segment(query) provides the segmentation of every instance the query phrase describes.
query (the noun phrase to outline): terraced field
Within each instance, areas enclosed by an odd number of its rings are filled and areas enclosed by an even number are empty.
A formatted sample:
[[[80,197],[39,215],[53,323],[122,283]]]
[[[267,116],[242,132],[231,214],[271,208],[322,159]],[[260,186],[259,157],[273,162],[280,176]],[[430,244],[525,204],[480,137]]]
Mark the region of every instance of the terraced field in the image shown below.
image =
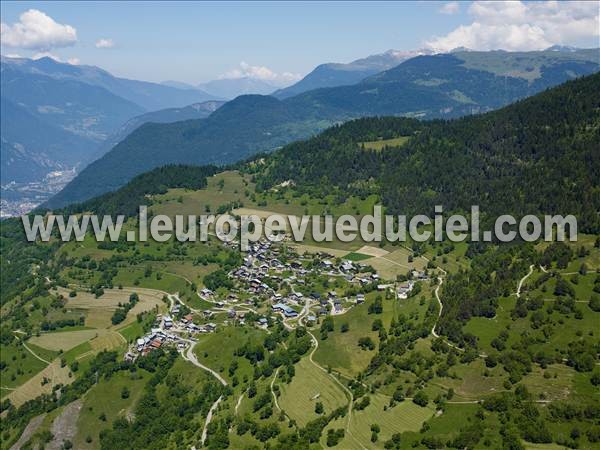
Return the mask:
[[[103,309],[113,311],[117,309],[120,303],[123,304],[129,302],[129,296],[134,293],[138,294],[139,300],[130,313],[133,317],[139,313],[150,310],[158,306],[163,305],[162,298],[164,293],[152,289],[142,288],[126,288],[120,289],[105,289],[104,293],[101,297],[97,298],[92,294],[78,289],[76,297],[69,297],[71,291],[63,288],[57,288],[57,293],[63,295],[67,300],[66,307],[76,309]]]

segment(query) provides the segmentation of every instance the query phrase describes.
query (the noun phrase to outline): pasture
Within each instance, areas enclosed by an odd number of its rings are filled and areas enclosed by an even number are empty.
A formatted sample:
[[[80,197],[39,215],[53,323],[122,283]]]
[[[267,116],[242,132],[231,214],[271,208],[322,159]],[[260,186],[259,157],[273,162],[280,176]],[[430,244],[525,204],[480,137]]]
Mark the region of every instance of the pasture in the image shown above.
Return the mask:
[[[137,292],[145,289],[149,292],[154,291],[161,291],[170,293],[183,292],[187,286],[186,280],[180,276],[168,273],[161,273],[159,278],[155,272],[149,276],[145,277],[146,265],[142,266],[133,266],[120,268],[113,280],[114,286],[126,286],[129,290]]]
[[[378,343],[378,332],[372,330],[372,324],[374,320],[381,319],[387,327],[393,315],[393,305],[391,301],[384,301],[384,313],[380,315],[368,315],[368,305],[373,302],[374,297],[372,294],[363,305],[358,305],[345,314],[334,317],[334,331],[329,333],[327,339],[319,341],[319,347],[314,355],[314,360],[324,367],[329,367],[347,376],[353,376],[365,369],[372,358],[376,354],[375,350],[362,350],[358,345],[358,340],[362,337],[368,336]],[[347,323],[349,328],[347,332],[341,332],[341,325]]]
[[[438,266],[451,273],[456,272],[461,269],[468,269],[470,265],[470,260],[465,256],[469,245],[465,242],[458,242],[454,243],[446,242],[431,242],[426,248],[423,256],[432,261]]]
[[[385,411],[383,407],[389,404],[389,397],[379,394],[373,394],[368,396],[370,397],[370,404],[362,411],[353,411],[350,424],[352,435],[367,448],[371,448],[372,444],[370,440],[371,434],[370,428],[372,424],[378,424],[381,430],[377,444],[377,448],[383,448],[383,442],[391,438],[392,434],[410,431],[414,432],[419,431],[423,423],[434,415],[434,408],[429,406],[425,407],[418,406],[408,399]]]
[[[323,403],[325,415],[339,407],[347,405],[348,399],[343,389],[325,372],[309,361],[307,356],[295,365],[296,373],[290,384],[279,383],[281,394],[278,400],[280,407],[301,426],[318,417],[314,410],[317,402]]]
[[[133,410],[143,391],[143,387],[150,375],[145,370],[139,370],[134,373],[118,372],[108,380],[102,379],[85,394],[83,405],[76,423],[77,430],[73,442],[75,449],[99,449],[99,432],[106,428],[110,428],[111,424],[119,417],[123,417],[129,419],[133,418]],[[129,388],[129,397],[124,400],[120,393],[124,387]],[[102,414],[106,415],[104,421],[100,418]],[[91,442],[86,442],[87,437],[91,437]]]
[[[334,331],[329,333],[327,339],[319,341],[319,347],[314,356],[315,361],[324,367],[330,367],[346,376],[353,377],[366,368],[375,354],[375,350],[362,350],[358,345],[359,338],[369,336],[376,344],[379,342],[378,331],[373,331],[372,326],[375,320],[380,319],[385,327],[388,328],[393,317],[401,313],[415,320],[422,318],[427,307],[427,300],[421,306],[421,299],[429,299],[430,291],[425,284],[422,292],[414,297],[404,300],[383,299],[383,314],[369,314],[368,309],[378,295],[385,297],[381,292],[373,292],[367,295],[365,303],[354,307],[345,314],[334,316]],[[341,332],[341,324],[348,324],[348,331]]]
[[[403,248],[399,248],[385,255],[369,259],[364,262],[374,268],[383,279],[391,280],[395,280],[397,275],[404,275],[408,272],[414,270],[423,270],[426,266],[426,262],[423,258],[417,257],[413,261],[409,261],[410,251]]]
[[[453,377],[437,377],[432,381],[431,386],[425,390],[431,398],[452,388],[455,392],[454,401],[472,401],[481,399],[492,394],[504,391],[503,383],[507,378],[507,374],[500,365],[492,369],[487,369],[482,358],[479,358],[468,364],[459,364],[452,367],[449,372]]]
[[[66,366],[60,368],[60,361],[57,359],[33,376],[24,383],[8,394],[7,397],[11,400],[12,404],[18,407],[27,401],[35,398],[43,394],[47,394],[51,393],[54,386],[58,384],[69,384],[74,381],[75,377],[69,377],[70,369]]]
[[[225,204],[237,201],[249,202],[244,193],[247,189],[253,192],[254,188],[252,184],[240,174],[236,171],[225,171],[217,174],[207,179],[208,183],[207,188],[198,190],[174,189],[170,189],[167,193],[154,196],[152,208],[156,214],[165,214],[172,217],[178,214],[194,214],[198,215],[215,213],[218,207]]]
[[[235,375],[241,380],[245,375],[251,378],[253,373],[253,369],[249,361],[243,357],[236,357],[234,354],[235,350],[241,347],[246,343],[251,342],[258,345],[262,345],[263,340],[266,335],[264,331],[255,328],[241,327],[219,327],[216,333],[201,336],[194,350],[199,362],[220,373],[222,377],[230,381],[232,377],[229,375],[228,370],[233,360],[237,359],[239,365]]]
[[[426,422],[429,426],[429,430],[424,434],[417,432],[407,432],[403,437],[402,449],[407,449],[412,448],[414,442],[420,442],[423,437],[427,436],[439,438],[442,442],[446,442],[458,436],[461,429],[468,426],[479,407],[477,404],[447,404],[444,412],[440,415],[436,415]],[[502,444],[498,442],[496,446],[493,445],[489,448],[500,448]]]
[[[583,294],[577,294],[577,287],[584,292],[591,291],[591,281],[597,274],[589,274],[585,276],[579,276],[579,285],[573,285],[576,297],[575,309],[580,312],[580,316],[576,317],[576,313],[565,314],[548,308],[558,301],[553,294],[556,281],[553,277],[537,289],[526,293],[527,296],[538,296],[544,300],[543,307],[539,310],[547,336],[542,333],[541,327],[532,329],[532,319],[534,312],[529,311],[525,317],[511,318],[511,311],[515,308],[516,300],[515,296],[500,298],[496,316],[490,319],[479,317],[472,317],[465,326],[465,331],[473,334],[478,337],[478,346],[486,353],[493,352],[491,342],[502,331],[506,329],[510,335],[506,343],[508,347],[520,340],[523,332],[528,331],[532,337],[539,337],[537,341],[529,347],[536,352],[541,350],[550,354],[557,354],[565,356],[569,343],[592,335],[597,331],[600,320],[600,313],[592,311],[588,305],[587,300],[579,300]]]
[[[398,148],[403,146],[411,138],[408,136],[402,136],[396,138],[376,140],[377,141],[368,141],[359,143],[364,149],[371,150],[380,151],[386,148]]]
[[[526,375],[521,382],[530,391],[534,398],[541,399],[556,400],[556,401],[573,399],[575,392],[575,379],[577,372],[573,369],[565,365],[559,364],[548,365],[547,369],[542,369],[537,365],[532,368],[532,372]],[[589,382],[585,384],[592,385]]]
[[[51,361],[55,357],[57,353],[40,348],[34,345],[27,345],[31,350],[42,359],[37,358],[23,346],[21,342],[16,340],[9,344],[3,345],[0,354],[0,359],[4,366],[1,375],[1,385],[3,389],[0,394],[3,398],[10,390],[21,385],[45,368],[48,364],[41,360]]]
[[[79,330],[77,331],[67,331],[47,333],[43,333],[39,336],[34,336],[28,341],[33,344],[46,349],[56,351],[67,351],[76,346],[82,343],[90,340],[98,336],[98,330]]]
[[[122,335],[117,332],[111,330],[107,330],[99,333],[97,337],[89,341],[90,344],[93,351],[98,352],[105,350],[111,350],[123,346],[127,343],[126,339]]]
[[[123,336],[129,343],[136,339],[142,336],[144,333],[142,326],[140,322],[135,321],[123,327],[117,329],[117,332]]]
[[[372,256],[370,255],[360,253],[356,252],[350,252],[344,256],[344,260],[345,259],[355,262],[361,261],[372,258]]]

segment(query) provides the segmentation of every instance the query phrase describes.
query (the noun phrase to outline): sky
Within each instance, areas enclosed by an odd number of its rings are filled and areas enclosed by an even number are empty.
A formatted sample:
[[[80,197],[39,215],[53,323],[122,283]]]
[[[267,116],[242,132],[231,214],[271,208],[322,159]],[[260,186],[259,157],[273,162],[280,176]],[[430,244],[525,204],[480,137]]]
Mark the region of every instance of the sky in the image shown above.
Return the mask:
[[[346,62],[388,50],[416,50],[424,47],[442,53],[461,46],[477,50],[540,50],[556,44],[598,48],[600,36],[600,1],[570,2],[344,2],[202,2],[20,2],[2,1],[0,52],[7,56],[37,57],[48,55],[65,62],[100,66],[118,76],[158,82],[172,80],[195,84],[215,79],[248,76],[279,86],[295,82],[319,64],[327,62]]]

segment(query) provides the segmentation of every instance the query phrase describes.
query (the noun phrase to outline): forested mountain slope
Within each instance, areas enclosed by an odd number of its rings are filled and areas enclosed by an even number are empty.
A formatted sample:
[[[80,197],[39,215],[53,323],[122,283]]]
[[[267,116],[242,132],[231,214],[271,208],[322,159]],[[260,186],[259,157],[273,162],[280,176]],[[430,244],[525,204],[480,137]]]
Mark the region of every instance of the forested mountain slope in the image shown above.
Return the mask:
[[[220,101],[207,101],[205,102],[192,104],[184,107],[163,109],[142,114],[131,119],[124,123],[97,148],[93,156],[93,160],[98,159],[133,132],[137,128],[146,123],[170,123],[195,119],[202,119],[207,117],[224,104],[226,102]]]
[[[298,189],[319,196],[333,191],[339,193],[341,202],[346,195],[377,193],[391,213],[431,213],[434,205],[441,204],[447,209],[469,211],[471,205],[478,205],[488,214],[577,214],[582,229],[592,232],[600,230],[596,212],[600,207],[598,176],[600,169],[600,93],[600,75],[596,74],[570,82],[494,112],[450,121],[421,122],[402,118],[369,118],[356,120],[331,129],[312,139],[292,144],[268,158],[265,166],[260,166],[256,176],[260,187],[267,189],[291,179]],[[401,136],[409,137],[401,145],[374,151],[365,150],[361,142],[395,138]]]
[[[316,130],[323,129],[332,122],[319,120],[317,113],[307,107],[293,108],[270,96],[247,95],[239,97],[221,107],[206,119],[185,121],[168,124],[148,123],[138,128],[101,158],[90,165],[63,190],[47,202],[47,207],[59,207],[74,202],[82,201],[104,192],[117,189],[137,174],[165,164],[215,164],[230,163],[262,151],[274,149],[296,139],[304,138]]]
[[[575,77],[592,73],[598,70],[597,49],[579,53],[531,52],[518,54],[511,65],[501,66],[498,61],[506,55],[489,55],[487,51],[476,55],[458,53],[415,57],[392,69],[373,76],[355,85],[313,90],[281,101],[272,97],[254,96],[239,97],[221,108],[207,120],[143,127],[88,168],[47,204],[51,207],[82,200],[119,187],[137,174],[163,164],[174,163],[202,164],[213,163],[228,163],[246,158],[254,153],[270,151],[292,141],[305,138],[335,123],[362,116],[381,115],[398,115],[425,118],[450,118],[494,109]]]

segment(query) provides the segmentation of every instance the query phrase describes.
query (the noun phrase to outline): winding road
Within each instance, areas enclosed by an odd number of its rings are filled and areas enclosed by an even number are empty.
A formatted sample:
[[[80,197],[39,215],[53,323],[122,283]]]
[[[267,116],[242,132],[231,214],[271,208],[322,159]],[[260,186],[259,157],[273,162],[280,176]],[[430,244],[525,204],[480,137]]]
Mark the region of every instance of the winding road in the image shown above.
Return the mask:
[[[223,386],[227,386],[227,381],[218,373],[212,369],[204,365],[198,361],[196,356],[193,351],[196,344],[193,340],[182,339],[190,344],[186,351],[182,352],[182,356],[185,360],[190,362],[194,365],[208,372],[218,380]],[[223,399],[221,395],[213,404],[209,410],[206,418],[201,437],[201,443],[203,447],[206,440],[208,427],[218,406]]]

